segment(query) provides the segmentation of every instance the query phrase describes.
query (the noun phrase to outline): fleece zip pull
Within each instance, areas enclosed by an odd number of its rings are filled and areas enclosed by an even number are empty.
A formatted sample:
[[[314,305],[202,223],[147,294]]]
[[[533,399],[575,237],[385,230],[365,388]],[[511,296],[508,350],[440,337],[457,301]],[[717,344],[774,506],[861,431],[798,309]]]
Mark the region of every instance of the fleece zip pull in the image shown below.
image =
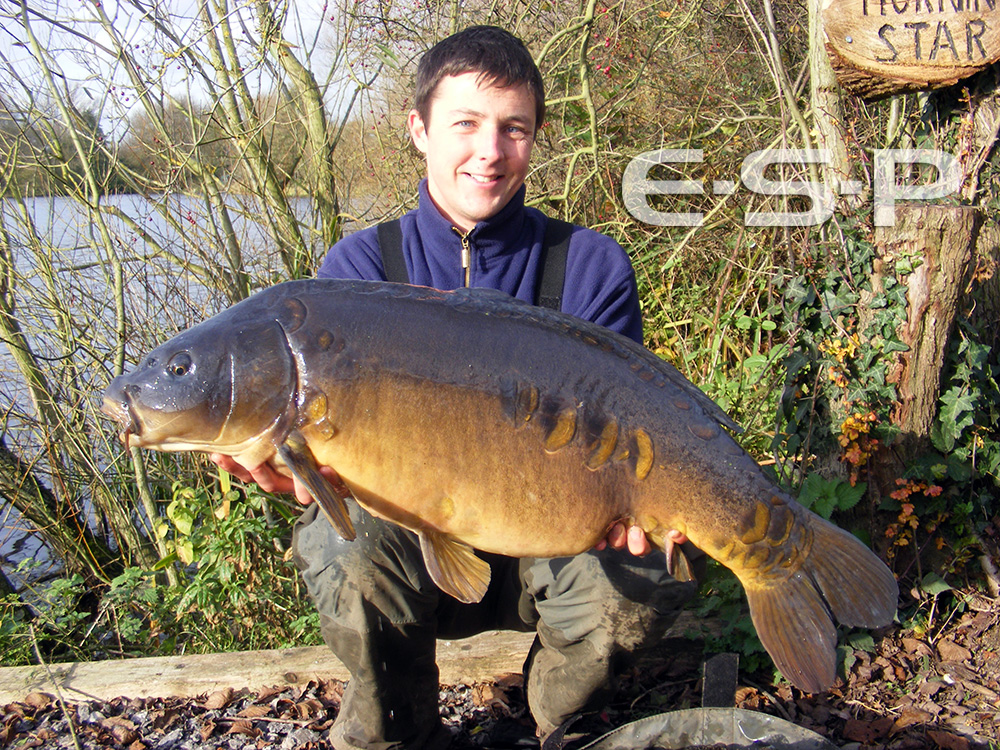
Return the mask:
[[[461,257],[461,264],[463,272],[463,284],[466,288],[470,286],[471,268],[471,244],[469,238],[471,231],[463,234],[458,228],[453,227],[454,231],[459,235],[462,244]]]

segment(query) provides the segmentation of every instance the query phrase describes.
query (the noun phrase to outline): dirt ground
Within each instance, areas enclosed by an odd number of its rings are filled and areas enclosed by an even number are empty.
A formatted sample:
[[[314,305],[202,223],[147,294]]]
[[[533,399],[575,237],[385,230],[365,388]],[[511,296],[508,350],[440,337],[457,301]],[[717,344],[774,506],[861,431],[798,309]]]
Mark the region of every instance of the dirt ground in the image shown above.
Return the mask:
[[[781,717],[828,738],[834,745],[853,750],[936,748],[947,750],[1000,750],[1000,601],[970,595],[965,612],[953,613],[928,636],[894,627],[876,635],[873,652],[856,652],[849,681],[821,695],[804,695],[785,684],[762,684],[742,675],[734,700],[737,706]],[[218,748],[233,750],[323,750],[330,747],[325,736],[339,706],[344,684],[332,681],[295,689],[236,693],[224,691],[196,699],[132,699],[62,705],[55,696],[34,693],[23,701],[3,706],[0,748],[127,748],[131,750]],[[566,749],[577,750],[620,725],[657,713],[701,705],[701,653],[697,643],[676,640],[667,643],[622,677],[621,688],[613,703],[602,713],[581,717],[567,732]],[[442,716],[454,735],[454,749],[538,747],[524,702],[521,675],[510,675],[492,683],[441,687]]]

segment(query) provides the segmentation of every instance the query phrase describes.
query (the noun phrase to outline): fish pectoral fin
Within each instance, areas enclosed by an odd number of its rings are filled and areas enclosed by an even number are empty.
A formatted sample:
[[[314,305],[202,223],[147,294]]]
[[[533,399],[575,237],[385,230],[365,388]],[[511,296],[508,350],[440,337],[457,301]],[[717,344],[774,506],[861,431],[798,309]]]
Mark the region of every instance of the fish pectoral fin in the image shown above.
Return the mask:
[[[443,591],[464,603],[475,603],[480,601],[486,593],[491,577],[491,572],[489,564],[475,555],[473,548],[448,535],[431,531],[418,532],[422,554],[427,570],[436,585]]]
[[[308,488],[310,493],[341,537],[349,541],[356,539],[356,533],[349,516],[347,506],[343,498],[336,493],[332,485],[320,472],[315,459],[302,436],[296,433],[291,433],[282,444],[277,447],[277,451],[297,480]]]
[[[668,540],[665,547],[667,572],[679,582],[687,582],[696,580],[690,562],[681,545]]]

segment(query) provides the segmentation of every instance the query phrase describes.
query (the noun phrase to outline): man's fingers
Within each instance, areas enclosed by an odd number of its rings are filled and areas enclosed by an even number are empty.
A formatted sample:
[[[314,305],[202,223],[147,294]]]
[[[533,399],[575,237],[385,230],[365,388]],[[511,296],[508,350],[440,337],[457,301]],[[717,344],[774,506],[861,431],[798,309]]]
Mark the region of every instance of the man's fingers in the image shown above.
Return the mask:
[[[234,476],[238,479],[245,482],[249,482],[253,481],[250,471],[230,457],[222,454],[213,453],[208,456],[219,468]]]
[[[650,553],[652,549],[644,530],[638,526],[632,526],[628,528],[627,539],[627,545],[630,552],[636,556],[644,556]]]
[[[626,529],[622,523],[616,523],[607,534],[607,543],[614,549],[621,549],[625,547],[627,539]]]
[[[292,481],[293,485],[293,491],[297,501],[300,505],[307,506],[313,503],[314,499],[311,494],[307,486],[298,481],[298,479],[293,477]]]

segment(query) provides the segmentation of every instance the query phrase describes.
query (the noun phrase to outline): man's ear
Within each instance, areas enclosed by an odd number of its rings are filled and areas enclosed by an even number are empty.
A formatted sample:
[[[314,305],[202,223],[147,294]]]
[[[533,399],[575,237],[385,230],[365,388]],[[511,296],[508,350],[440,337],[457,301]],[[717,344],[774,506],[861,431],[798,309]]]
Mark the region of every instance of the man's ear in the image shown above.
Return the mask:
[[[415,109],[410,111],[408,118],[408,127],[412,142],[417,149],[422,153],[426,154],[427,150],[427,133],[426,126],[419,112]]]

